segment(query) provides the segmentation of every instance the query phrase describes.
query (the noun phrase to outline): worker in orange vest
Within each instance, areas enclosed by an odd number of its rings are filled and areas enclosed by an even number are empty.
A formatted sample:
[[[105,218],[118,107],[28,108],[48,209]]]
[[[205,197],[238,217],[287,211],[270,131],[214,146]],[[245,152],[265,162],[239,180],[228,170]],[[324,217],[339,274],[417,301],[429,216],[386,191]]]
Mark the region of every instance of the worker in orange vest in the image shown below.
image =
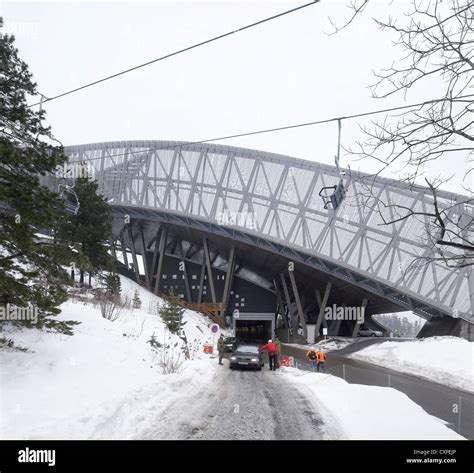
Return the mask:
[[[321,371],[325,373],[325,368],[324,364],[326,360],[326,355],[320,350],[318,350],[316,354],[317,356],[317,371],[319,372],[321,367]]]

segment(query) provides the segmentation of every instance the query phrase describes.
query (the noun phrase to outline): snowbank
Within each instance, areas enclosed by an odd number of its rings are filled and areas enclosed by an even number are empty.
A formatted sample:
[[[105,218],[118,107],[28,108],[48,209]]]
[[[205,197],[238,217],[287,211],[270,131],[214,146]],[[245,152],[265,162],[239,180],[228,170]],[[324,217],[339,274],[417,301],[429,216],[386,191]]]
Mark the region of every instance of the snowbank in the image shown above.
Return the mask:
[[[81,321],[80,325],[75,326],[73,336],[45,332],[33,329],[4,328],[4,335],[13,338],[16,345],[29,348],[28,352],[0,350],[0,439],[75,439],[132,438],[138,435],[147,422],[180,396],[185,396],[211,381],[217,368],[217,361],[206,356],[199,348],[192,360],[184,363],[181,373],[162,375],[154,360],[151,348],[147,342],[153,333],[159,342],[165,338],[165,327],[158,315],[148,313],[148,306],[155,308],[158,298],[126,278],[122,278],[122,293],[138,291],[143,302],[141,310],[127,310],[114,322],[103,319],[98,308],[81,302],[69,301],[62,305],[59,319]],[[194,312],[186,311],[184,318],[187,322],[185,329],[188,340],[198,346],[212,339],[209,328],[210,321]]]
[[[330,338],[326,339],[314,344],[305,344],[307,345],[299,344],[294,344],[290,343],[285,345],[302,349],[309,350],[310,348],[319,349],[323,350],[325,352],[329,352],[335,350],[340,350],[352,344],[357,343],[363,340],[362,338],[352,338],[339,337],[335,338]]]
[[[292,368],[280,368],[280,375],[288,381],[293,383],[314,405],[315,409],[320,412],[326,425],[332,428],[332,437],[336,439],[363,440],[373,440],[402,439],[407,440],[464,439],[445,425],[443,421],[426,413],[421,407],[412,401],[404,394],[392,388],[368,386],[348,383],[340,378],[320,373],[312,373]]]
[[[474,343],[457,337],[446,336],[401,342],[386,342],[370,346],[351,355],[352,357],[403,372],[421,377],[452,387],[467,391],[474,392],[474,374],[473,370],[474,350]]]

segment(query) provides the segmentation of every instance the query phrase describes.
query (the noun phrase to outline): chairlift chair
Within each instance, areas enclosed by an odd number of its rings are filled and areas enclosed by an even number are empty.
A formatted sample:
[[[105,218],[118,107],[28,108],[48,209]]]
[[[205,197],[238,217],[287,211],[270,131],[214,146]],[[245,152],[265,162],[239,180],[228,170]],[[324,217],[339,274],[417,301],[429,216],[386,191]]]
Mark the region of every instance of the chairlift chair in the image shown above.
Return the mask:
[[[80,203],[77,194],[71,186],[61,184],[59,187],[59,193],[60,197],[64,200],[65,209],[67,213],[76,216],[79,212],[80,207]]]
[[[341,121],[339,118],[338,123],[338,141],[337,154],[335,157],[335,163],[340,179],[339,183],[337,185],[324,187],[320,190],[319,195],[323,200],[325,210],[331,209],[332,210],[336,210],[340,205],[344,199],[346,195],[346,189],[344,185],[343,178],[346,174],[345,170],[341,170],[339,164],[340,151],[341,143]]]
[[[320,190],[319,195],[322,197],[324,205],[324,209],[336,210],[345,198],[346,192],[342,178],[337,185],[324,187]],[[326,192],[329,190],[333,191],[330,193]]]

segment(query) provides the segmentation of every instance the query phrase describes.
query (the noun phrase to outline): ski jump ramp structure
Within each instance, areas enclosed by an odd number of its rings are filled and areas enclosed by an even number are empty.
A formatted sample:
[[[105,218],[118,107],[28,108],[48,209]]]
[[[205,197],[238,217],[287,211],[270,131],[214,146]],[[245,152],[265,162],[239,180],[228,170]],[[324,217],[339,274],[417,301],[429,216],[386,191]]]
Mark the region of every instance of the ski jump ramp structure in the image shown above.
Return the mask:
[[[231,326],[235,313],[243,320],[246,314],[274,314],[278,326],[293,339],[320,334],[325,326],[329,335],[356,336],[361,325],[355,320],[334,316],[334,310],[341,306],[347,316],[355,307],[364,310],[366,327],[376,328],[373,314],[410,310],[428,320],[420,335],[450,334],[473,339],[474,276],[472,267],[452,268],[429,259],[434,247],[426,242],[425,230],[433,219],[420,214],[386,226],[383,219],[396,220],[402,209],[431,213],[434,201],[428,188],[409,188],[402,182],[349,171],[343,177],[346,197],[336,210],[325,209],[320,189],[338,185],[341,177],[336,167],[271,153],[216,144],[163,141],[122,141],[65,147],[71,163],[83,163],[92,169],[100,190],[113,208],[112,252],[136,280],[156,293],[175,292],[188,306],[215,316],[216,320]],[[473,207],[465,204],[467,197],[439,191],[438,204],[454,218],[473,219]],[[421,258],[428,258],[424,264],[413,264]],[[261,334],[258,326],[247,329]]]

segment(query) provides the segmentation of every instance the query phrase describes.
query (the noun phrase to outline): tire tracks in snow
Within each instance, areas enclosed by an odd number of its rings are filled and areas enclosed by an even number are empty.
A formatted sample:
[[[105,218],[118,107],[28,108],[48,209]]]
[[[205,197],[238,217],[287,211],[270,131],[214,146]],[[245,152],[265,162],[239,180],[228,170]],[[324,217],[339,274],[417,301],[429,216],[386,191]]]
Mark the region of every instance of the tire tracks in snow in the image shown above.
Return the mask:
[[[277,372],[271,372],[267,369],[260,372],[230,370],[226,362],[210,386],[171,402],[165,411],[148,423],[151,427],[135,437],[142,439],[181,439],[244,440],[276,439],[285,440],[316,440],[329,438],[323,421],[311,402],[302,392],[290,384]]]

